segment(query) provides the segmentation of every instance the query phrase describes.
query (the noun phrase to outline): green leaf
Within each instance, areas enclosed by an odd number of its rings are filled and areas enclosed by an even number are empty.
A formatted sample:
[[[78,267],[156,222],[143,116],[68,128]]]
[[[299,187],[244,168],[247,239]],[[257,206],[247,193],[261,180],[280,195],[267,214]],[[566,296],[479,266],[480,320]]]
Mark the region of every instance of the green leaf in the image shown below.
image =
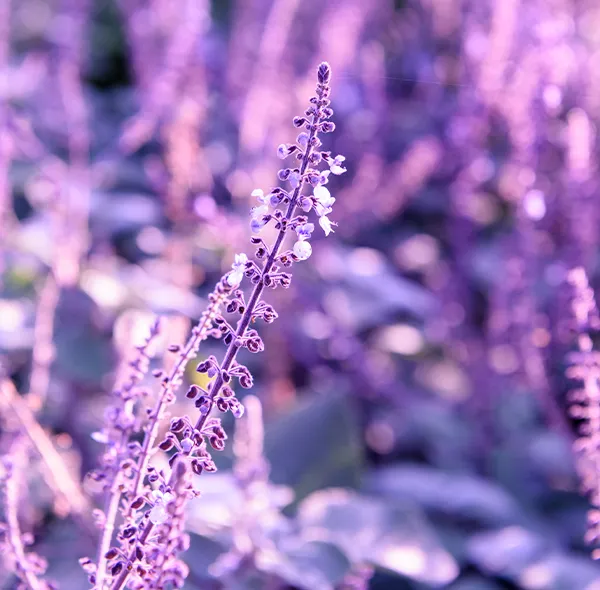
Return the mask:
[[[265,439],[265,454],[271,464],[271,480],[275,483],[293,486],[298,500],[320,488],[334,486],[354,487],[359,486],[362,468],[362,449],[357,421],[348,398],[342,395],[334,394],[325,396],[312,397],[283,418],[267,428]]]
[[[303,501],[299,507],[297,519],[304,537],[334,544],[344,551],[352,563],[370,563],[430,585],[444,585],[453,581],[459,573],[459,568],[452,556],[443,548],[433,530],[417,507],[411,504],[389,503],[359,495],[353,491],[341,489],[328,489],[313,494]]]
[[[276,575],[295,587],[304,590],[333,590],[336,584],[340,583],[350,568],[350,563],[342,551],[334,545],[316,541],[314,542],[302,543],[283,551],[273,552],[271,558],[268,562],[263,561],[259,566],[261,570]]]
[[[430,514],[442,514],[463,521],[476,522],[483,526],[497,526],[522,522],[524,517],[518,503],[506,490],[483,478],[464,473],[443,472],[424,465],[403,464],[380,468],[370,473],[366,485],[366,491],[393,500],[400,498],[413,501]]]

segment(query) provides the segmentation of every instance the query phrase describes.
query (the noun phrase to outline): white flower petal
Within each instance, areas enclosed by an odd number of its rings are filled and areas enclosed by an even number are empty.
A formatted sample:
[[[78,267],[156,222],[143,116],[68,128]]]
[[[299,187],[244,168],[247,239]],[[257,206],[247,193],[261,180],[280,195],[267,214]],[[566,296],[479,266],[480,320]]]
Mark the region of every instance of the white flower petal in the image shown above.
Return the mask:
[[[340,175],[346,172],[348,170],[338,165],[332,165],[330,169],[333,174],[336,175]]]
[[[319,218],[319,223],[324,232],[326,236],[333,232],[332,226],[332,222],[325,216],[323,216]]]
[[[347,171],[342,165],[346,158],[342,155],[338,155],[332,160],[330,160],[330,170],[333,174],[338,175],[342,174]]]
[[[269,209],[267,205],[260,205],[262,206],[253,207],[251,210],[251,215],[253,219],[258,219],[263,216],[269,213]]]
[[[236,263],[240,263],[245,264],[248,260],[247,256],[245,253],[235,254],[235,259]]]
[[[150,519],[153,524],[158,525],[162,524],[167,521],[169,516],[165,508],[161,505],[155,505],[151,510],[149,515]]]
[[[228,274],[226,279],[229,286],[231,287],[235,287],[239,285],[243,279],[243,272],[239,270],[234,270],[236,271],[232,271]]]
[[[101,432],[95,432],[90,435],[92,439],[96,442],[103,444],[105,444],[109,442],[107,434],[105,432],[99,431]]]
[[[314,188],[313,192],[314,196],[317,200],[321,202],[322,201],[331,198],[331,195],[329,190],[325,187],[321,185],[319,185]]]
[[[327,209],[320,203],[317,203],[315,207],[315,210],[318,216],[320,217],[327,214],[326,213]]]

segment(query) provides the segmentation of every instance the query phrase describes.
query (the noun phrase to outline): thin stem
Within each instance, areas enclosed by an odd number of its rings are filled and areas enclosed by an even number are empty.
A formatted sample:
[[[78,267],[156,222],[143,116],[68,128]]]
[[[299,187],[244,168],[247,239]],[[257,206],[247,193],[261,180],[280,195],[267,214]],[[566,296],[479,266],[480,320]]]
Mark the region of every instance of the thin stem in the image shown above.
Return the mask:
[[[123,474],[118,468],[119,458],[125,454],[131,431],[123,428],[119,433],[115,448],[117,460],[112,467],[112,480],[108,489],[108,493],[105,498],[105,523],[98,548],[97,569],[97,587],[103,588],[106,575],[106,568],[107,560],[106,555],[111,543],[121,497],[120,489],[122,484]],[[149,357],[148,350],[152,342],[159,332],[159,324],[157,319],[151,328],[150,332],[142,346],[134,347],[138,352],[137,357],[132,361],[123,364],[123,368],[131,367],[135,369],[127,376],[120,379],[120,384],[115,393],[123,406],[120,410],[124,416],[133,416],[136,400],[134,389],[146,375],[149,364]]]
[[[97,571],[98,575],[96,584],[99,589],[103,589],[106,572],[106,565],[107,563],[106,554],[110,548],[119,506],[121,498],[121,495],[117,490],[108,497],[107,509],[105,511],[105,523],[98,550],[98,562]],[[120,479],[119,475],[114,483],[115,490],[119,489]]]
[[[71,475],[49,437],[37,421],[27,404],[18,394],[12,382],[6,378],[0,384],[0,397],[10,408],[19,421],[25,433],[40,455],[49,475],[48,481],[53,491],[70,511],[80,516],[87,514],[89,507],[88,501],[81,489],[79,484]]]
[[[29,392],[26,397],[30,408],[35,412],[39,412],[43,406],[48,394],[50,379],[50,371],[55,352],[53,342],[54,334],[55,314],[60,294],[60,289],[52,269],[48,274],[40,293],[34,328],[34,344],[32,352],[32,366],[29,384]]]
[[[16,448],[13,453],[13,464],[5,482],[4,504],[7,527],[6,536],[14,557],[16,573],[23,582],[27,584],[30,590],[45,590],[46,584],[39,579],[31,568],[24,547],[18,519],[18,505],[20,477],[19,473],[22,465],[25,460],[26,446],[23,441],[18,441],[14,444]]]

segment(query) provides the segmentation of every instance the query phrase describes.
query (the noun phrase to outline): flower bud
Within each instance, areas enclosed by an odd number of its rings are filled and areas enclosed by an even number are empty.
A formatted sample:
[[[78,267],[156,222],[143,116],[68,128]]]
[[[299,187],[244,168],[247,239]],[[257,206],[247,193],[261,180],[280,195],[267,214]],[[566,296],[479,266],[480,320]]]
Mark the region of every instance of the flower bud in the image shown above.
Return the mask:
[[[169,438],[165,438],[158,446],[161,450],[166,451],[170,450],[174,445],[173,441]]]
[[[319,84],[325,85],[329,83],[331,76],[331,67],[327,62],[323,62],[319,65],[317,75]]]

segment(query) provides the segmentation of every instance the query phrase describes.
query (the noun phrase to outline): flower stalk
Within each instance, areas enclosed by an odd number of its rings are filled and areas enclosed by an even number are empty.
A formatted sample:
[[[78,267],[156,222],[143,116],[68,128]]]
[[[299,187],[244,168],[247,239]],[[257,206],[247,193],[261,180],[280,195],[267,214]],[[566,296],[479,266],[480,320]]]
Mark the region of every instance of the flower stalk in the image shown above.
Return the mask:
[[[159,544],[170,521],[164,519],[165,514],[176,514],[181,508],[181,498],[196,495],[189,482],[182,486],[180,476],[186,468],[198,475],[204,471],[213,472],[217,470],[208,449],[223,450],[227,437],[220,420],[211,414],[215,407],[222,412],[231,411],[237,418],[243,415],[243,406],[236,398],[231,385],[236,378],[244,389],[251,387],[253,381],[249,370],[235,360],[242,347],[253,353],[262,351],[264,346],[258,332],[249,326],[259,318],[270,324],[278,316],[273,308],[261,299],[265,288],[289,287],[292,276],[278,267],[288,267],[311,256],[312,249],[308,243],[314,227],[303,214],[314,210],[325,235],[332,233],[335,223],[328,218],[335,200],[325,187],[330,174],[344,174],[343,156],[332,157],[330,153],[318,149],[321,145],[318,134],[332,132],[336,127],[329,119],[334,112],[329,105],[331,67],[325,62],[319,66],[317,88],[305,115],[294,119],[295,128],[305,127],[307,132],[301,132],[295,144],[278,146],[278,156],[283,159],[293,156],[300,162],[299,167],[280,169],[279,180],[290,183],[292,192],[276,187],[266,196],[260,188],[253,192],[260,204],[251,211],[251,230],[256,233],[271,222],[278,231],[273,245],[269,247],[260,237],[252,237],[257,260],[264,260],[262,267],[244,254],[237,255],[230,271],[221,279],[220,286],[228,286],[231,296],[226,308],[227,312],[240,314],[236,328],[220,314],[214,314],[215,333],[222,336],[227,349],[221,362],[212,356],[199,364],[196,370],[213,379],[208,390],[192,385],[186,395],[194,400],[200,414],[194,423],[189,416],[173,417],[169,431],[158,447],[165,451],[175,450],[170,459],[171,471],[169,478],[147,465],[165,404],[163,400],[173,395],[174,391],[163,389],[155,410],[151,412],[141,453],[137,466],[130,507],[126,512],[126,522],[121,531],[122,550],[110,552],[109,566],[115,578],[110,590],[120,590],[131,577],[135,578],[134,587],[148,587],[159,573],[156,568],[157,560],[147,556],[160,553],[161,571],[166,567],[175,572],[168,580],[177,588],[185,577],[184,569],[176,554],[185,548],[177,547],[170,551]],[[247,277],[254,286],[247,302],[239,285]],[[293,231],[298,239],[291,250],[282,251],[285,237]],[[190,355],[181,356],[183,365],[176,364],[173,374],[165,379],[165,383],[171,383]],[[158,487],[150,495],[144,483],[146,476],[149,483],[157,483]],[[309,184],[313,189],[313,195],[302,195],[302,190]],[[145,505],[153,506],[136,519],[135,514]],[[329,164],[329,170],[321,171],[316,167],[322,162]]]

